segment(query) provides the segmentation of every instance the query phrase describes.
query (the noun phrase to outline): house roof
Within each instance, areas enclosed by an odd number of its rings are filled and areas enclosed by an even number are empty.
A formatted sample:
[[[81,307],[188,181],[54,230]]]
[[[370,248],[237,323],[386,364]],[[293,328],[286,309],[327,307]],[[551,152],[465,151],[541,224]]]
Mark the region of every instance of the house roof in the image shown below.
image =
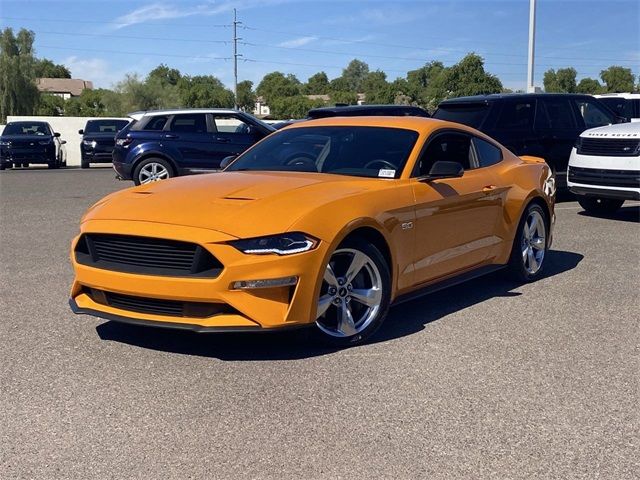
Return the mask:
[[[54,78],[37,78],[36,84],[39,91],[53,93],[68,93],[74,96],[79,96],[84,89],[93,89],[93,82],[80,79]]]

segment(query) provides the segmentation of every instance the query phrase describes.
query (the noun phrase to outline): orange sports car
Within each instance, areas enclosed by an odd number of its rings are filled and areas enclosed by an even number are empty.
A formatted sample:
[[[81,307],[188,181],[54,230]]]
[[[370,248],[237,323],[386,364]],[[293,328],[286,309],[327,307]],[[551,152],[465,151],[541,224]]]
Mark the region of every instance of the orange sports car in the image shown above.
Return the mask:
[[[554,178],[544,160],[533,157],[518,157],[482,133],[460,124],[415,117],[363,117],[326,119],[297,123],[265,138],[230,163],[223,172],[162,181],[113,193],[92,206],[82,219],[80,235],[72,241],[71,258],[75,272],[70,301],[73,311],[117,321],[200,331],[263,331],[312,325],[316,336],[338,346],[362,343],[380,327],[391,304],[507,266],[520,281],[531,281],[540,275],[551,240],[554,221]]]

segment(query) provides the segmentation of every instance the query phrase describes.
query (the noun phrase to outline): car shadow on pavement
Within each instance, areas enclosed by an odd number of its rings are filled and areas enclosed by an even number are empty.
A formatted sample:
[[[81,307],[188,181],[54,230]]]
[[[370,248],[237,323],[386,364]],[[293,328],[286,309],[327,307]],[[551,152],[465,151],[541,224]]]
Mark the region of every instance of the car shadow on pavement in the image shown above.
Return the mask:
[[[284,332],[199,334],[191,332],[138,326],[109,321],[95,328],[101,340],[114,341],[144,348],[181,354],[215,358],[226,361],[250,361],[291,360],[314,357],[333,353],[337,349],[317,345],[310,341],[304,330]],[[501,271],[443,290],[391,308],[386,322],[369,343],[377,343],[391,340],[418,332],[427,324],[491,298],[499,296],[505,297],[522,295],[514,290],[521,285],[510,280]],[[584,256],[573,252],[550,250],[548,254],[544,273],[540,280],[560,274],[575,268]]]
[[[640,223],[640,205],[630,205],[628,206],[624,206],[615,212],[610,214],[602,215],[598,215],[586,212],[587,211],[579,211],[578,214],[582,216],[589,217],[604,219],[621,221],[635,223]]]

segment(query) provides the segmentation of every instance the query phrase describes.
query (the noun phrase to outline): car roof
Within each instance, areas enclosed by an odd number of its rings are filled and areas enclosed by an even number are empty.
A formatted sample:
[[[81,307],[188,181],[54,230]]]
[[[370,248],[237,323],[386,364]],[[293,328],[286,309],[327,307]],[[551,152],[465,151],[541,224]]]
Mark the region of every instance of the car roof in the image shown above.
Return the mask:
[[[431,118],[414,116],[359,116],[341,117],[337,116],[335,117],[328,117],[299,122],[287,126],[287,130],[292,129],[314,127],[319,126],[376,127],[408,129],[420,132],[426,131],[430,131],[441,128],[452,128],[476,133],[474,129],[465,125]]]
[[[168,109],[158,110],[138,111],[127,114],[128,116],[138,121],[144,116],[167,115],[198,113],[230,114],[244,113],[237,110],[228,108],[189,108],[187,109]]]
[[[600,99],[613,98],[637,99],[640,99],[640,93],[607,93],[605,94],[600,94],[594,95],[595,97]]]
[[[424,112],[425,116],[429,114],[421,108],[416,106],[406,105],[373,104],[368,104],[366,105],[351,105],[328,107],[322,107],[311,109],[308,114],[310,118],[315,114],[333,114],[337,116],[343,113],[365,112],[369,110],[385,111],[386,110],[395,111],[400,110],[404,110],[408,112]]]
[[[45,121],[37,121],[39,120],[29,121],[22,120],[20,121],[12,121],[7,123],[6,126],[11,125],[19,125],[21,124],[32,125],[36,124],[49,125],[49,123]]]
[[[519,99],[524,99],[543,98],[551,96],[555,96],[573,98],[593,98],[593,96],[584,94],[564,93],[501,93],[497,94],[490,94],[470,96],[460,97],[443,100],[439,105],[446,105],[460,103],[488,103],[512,98]]]

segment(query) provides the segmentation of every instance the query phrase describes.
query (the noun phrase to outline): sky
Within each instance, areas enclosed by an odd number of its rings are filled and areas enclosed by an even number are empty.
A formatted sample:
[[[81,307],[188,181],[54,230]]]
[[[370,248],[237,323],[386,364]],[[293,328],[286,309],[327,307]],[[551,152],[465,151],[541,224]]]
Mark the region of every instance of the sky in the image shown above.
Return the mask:
[[[27,28],[34,31],[36,55],[67,66],[74,77],[92,81],[96,87],[111,88],[128,73],[146,74],[161,62],[189,75],[214,75],[229,87],[233,85],[232,36],[233,8],[237,9],[238,22],[239,81],[247,79],[257,84],[265,74],[274,71],[295,74],[302,82],[318,71],[325,71],[330,79],[340,76],[342,70],[353,57],[367,62],[371,70],[382,69],[390,81],[435,59],[450,66],[471,51],[484,57],[486,70],[498,76],[506,87],[516,89],[526,88],[528,40],[529,0],[448,0],[396,1],[358,0],[329,1],[294,0],[0,0],[0,27]],[[613,64],[631,68],[636,76],[640,75],[640,0],[537,0],[537,11],[535,85],[542,86],[543,72],[550,68],[575,67],[579,77],[598,78],[601,70]]]

